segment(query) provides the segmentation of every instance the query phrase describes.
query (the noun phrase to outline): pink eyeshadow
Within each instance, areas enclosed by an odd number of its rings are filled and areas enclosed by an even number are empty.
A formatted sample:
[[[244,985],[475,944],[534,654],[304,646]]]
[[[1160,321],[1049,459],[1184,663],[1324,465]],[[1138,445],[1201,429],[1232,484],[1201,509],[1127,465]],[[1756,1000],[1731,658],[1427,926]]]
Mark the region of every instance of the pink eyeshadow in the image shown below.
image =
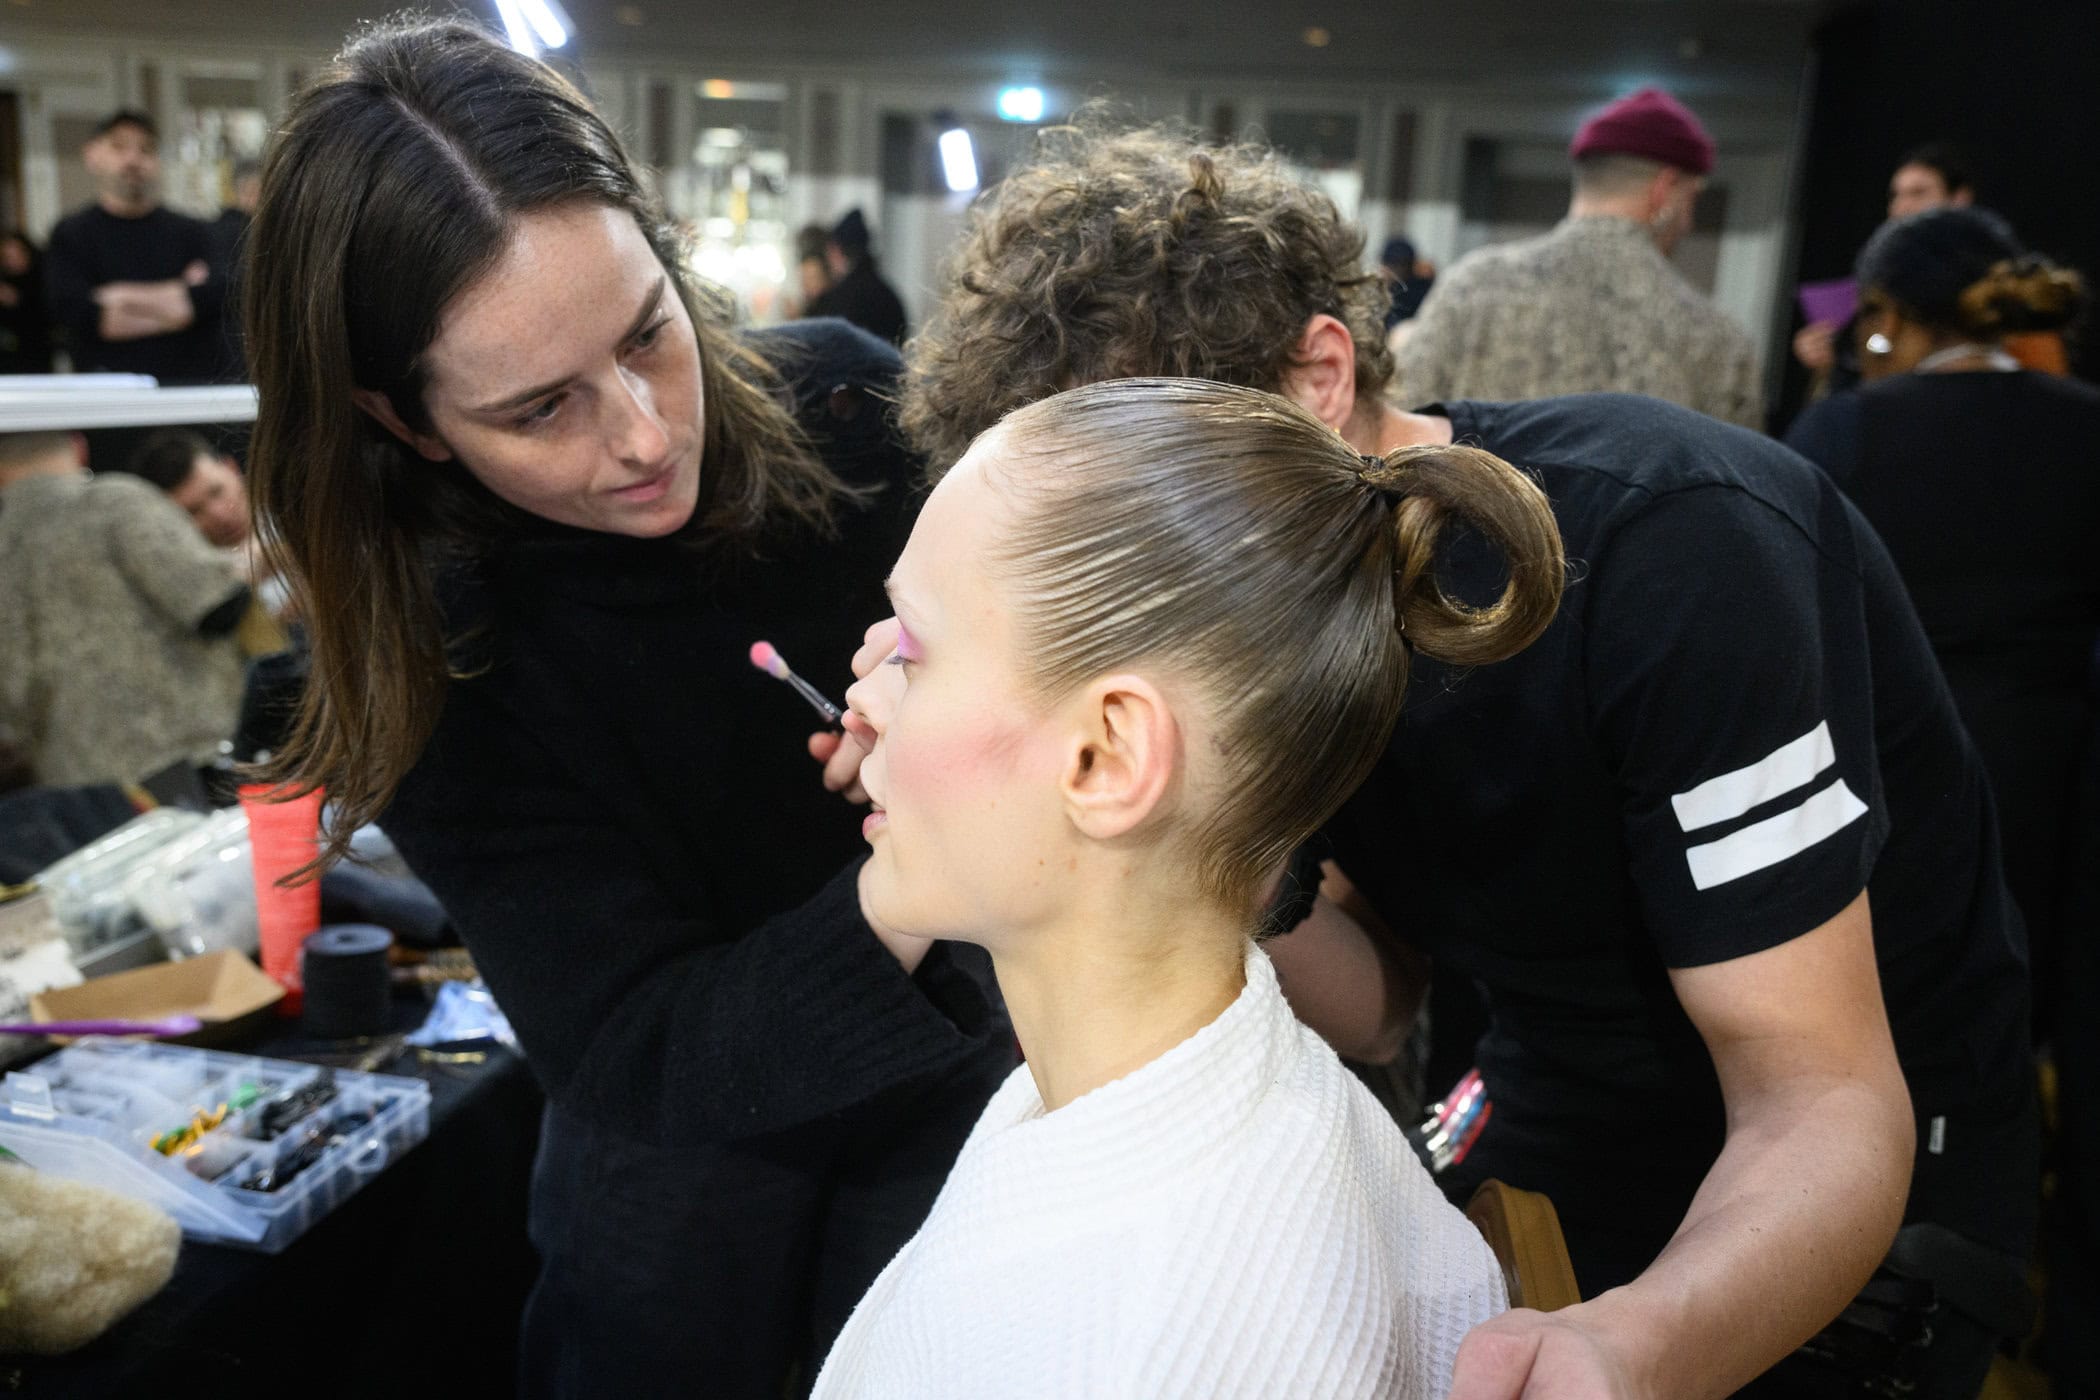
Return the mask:
[[[916,662],[922,659],[917,643],[900,621],[895,653],[904,660]]]

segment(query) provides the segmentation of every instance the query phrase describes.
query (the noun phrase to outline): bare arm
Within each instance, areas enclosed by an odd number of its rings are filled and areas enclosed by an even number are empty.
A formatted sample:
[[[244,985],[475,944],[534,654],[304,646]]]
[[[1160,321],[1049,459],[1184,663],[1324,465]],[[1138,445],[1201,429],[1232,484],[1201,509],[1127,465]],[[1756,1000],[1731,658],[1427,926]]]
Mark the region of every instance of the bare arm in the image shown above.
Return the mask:
[[[131,340],[185,329],[195,320],[188,284],[178,279],[152,283],[116,282],[98,287],[92,295],[100,308],[100,334],[108,341]]]
[[[1266,944],[1288,1002],[1299,1019],[1316,1031],[1342,1056],[1370,1064],[1386,1064],[1398,1055],[1419,1012],[1429,978],[1429,959],[1395,935],[1332,862],[1324,863],[1320,894],[1310,914],[1293,931]]]
[[[1714,1058],[1727,1111],[1726,1143],[1675,1235],[1656,1261],[1634,1282],[1554,1314],[1516,1311],[1476,1328],[1461,1348],[1450,1400],[1588,1400],[1589,1396],[1693,1400],[1730,1394],[1825,1325],[1859,1289],[1885,1254],[1900,1222],[1915,1146],[1909,1096],[1891,1041],[1874,961],[1867,896],[1863,893],[1829,922],[1787,943],[1723,963],[1671,972],[1677,994]]]
[[[107,283],[95,288],[91,296],[100,308],[100,335],[107,341],[129,340],[179,331],[193,324],[197,315],[191,289],[203,284],[209,277],[209,268],[203,261],[192,261],[182,277],[150,282],[122,281]]]

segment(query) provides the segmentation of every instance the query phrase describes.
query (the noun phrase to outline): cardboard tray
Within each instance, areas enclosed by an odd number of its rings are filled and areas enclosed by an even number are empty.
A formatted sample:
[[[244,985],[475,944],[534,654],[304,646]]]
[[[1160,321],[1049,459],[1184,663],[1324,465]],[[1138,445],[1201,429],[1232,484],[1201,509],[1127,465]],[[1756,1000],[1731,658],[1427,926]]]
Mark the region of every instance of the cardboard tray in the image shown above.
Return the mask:
[[[257,1026],[286,992],[238,950],[223,949],[178,962],[163,963],[91,979],[75,987],[46,991],[30,998],[30,1013],[35,1021],[123,1018],[150,1019],[185,1014],[199,1018],[205,1024],[192,1035],[172,1039],[172,1044],[215,1045],[237,1040]]]

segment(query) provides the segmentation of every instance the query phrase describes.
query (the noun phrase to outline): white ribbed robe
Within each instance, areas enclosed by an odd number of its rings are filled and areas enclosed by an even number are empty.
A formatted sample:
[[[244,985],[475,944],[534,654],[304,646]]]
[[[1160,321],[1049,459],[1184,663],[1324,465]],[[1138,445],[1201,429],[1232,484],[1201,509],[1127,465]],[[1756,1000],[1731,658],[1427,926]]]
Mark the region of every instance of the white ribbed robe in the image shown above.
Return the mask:
[[[1280,1400],[1442,1400],[1464,1333],[1507,1306],[1500,1271],[1484,1240],[1441,1195],[1386,1113],[1316,1034],[1293,1018],[1267,955],[1249,945],[1245,991],[1212,1023],[1153,1062],[1048,1114],[1025,1065],[990,1100],[923,1227],[882,1272],[849,1319],[820,1373],[814,1400],[1091,1400],[1096,1397]]]

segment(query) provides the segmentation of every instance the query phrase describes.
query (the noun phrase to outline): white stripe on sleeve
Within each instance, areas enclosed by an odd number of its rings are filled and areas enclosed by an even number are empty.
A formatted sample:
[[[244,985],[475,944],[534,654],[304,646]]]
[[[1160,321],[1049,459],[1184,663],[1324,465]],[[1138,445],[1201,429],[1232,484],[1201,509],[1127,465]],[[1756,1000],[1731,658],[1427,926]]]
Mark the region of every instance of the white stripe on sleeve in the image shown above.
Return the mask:
[[[1688,833],[1739,817],[1753,808],[1807,784],[1834,763],[1834,747],[1827,720],[1803,736],[1785,744],[1753,764],[1710,779],[1670,799],[1681,829]]]
[[[1744,876],[1793,857],[1838,832],[1867,813],[1868,808],[1841,779],[1791,809],[1750,825],[1722,839],[1690,848],[1686,854],[1695,887],[1702,891]]]

